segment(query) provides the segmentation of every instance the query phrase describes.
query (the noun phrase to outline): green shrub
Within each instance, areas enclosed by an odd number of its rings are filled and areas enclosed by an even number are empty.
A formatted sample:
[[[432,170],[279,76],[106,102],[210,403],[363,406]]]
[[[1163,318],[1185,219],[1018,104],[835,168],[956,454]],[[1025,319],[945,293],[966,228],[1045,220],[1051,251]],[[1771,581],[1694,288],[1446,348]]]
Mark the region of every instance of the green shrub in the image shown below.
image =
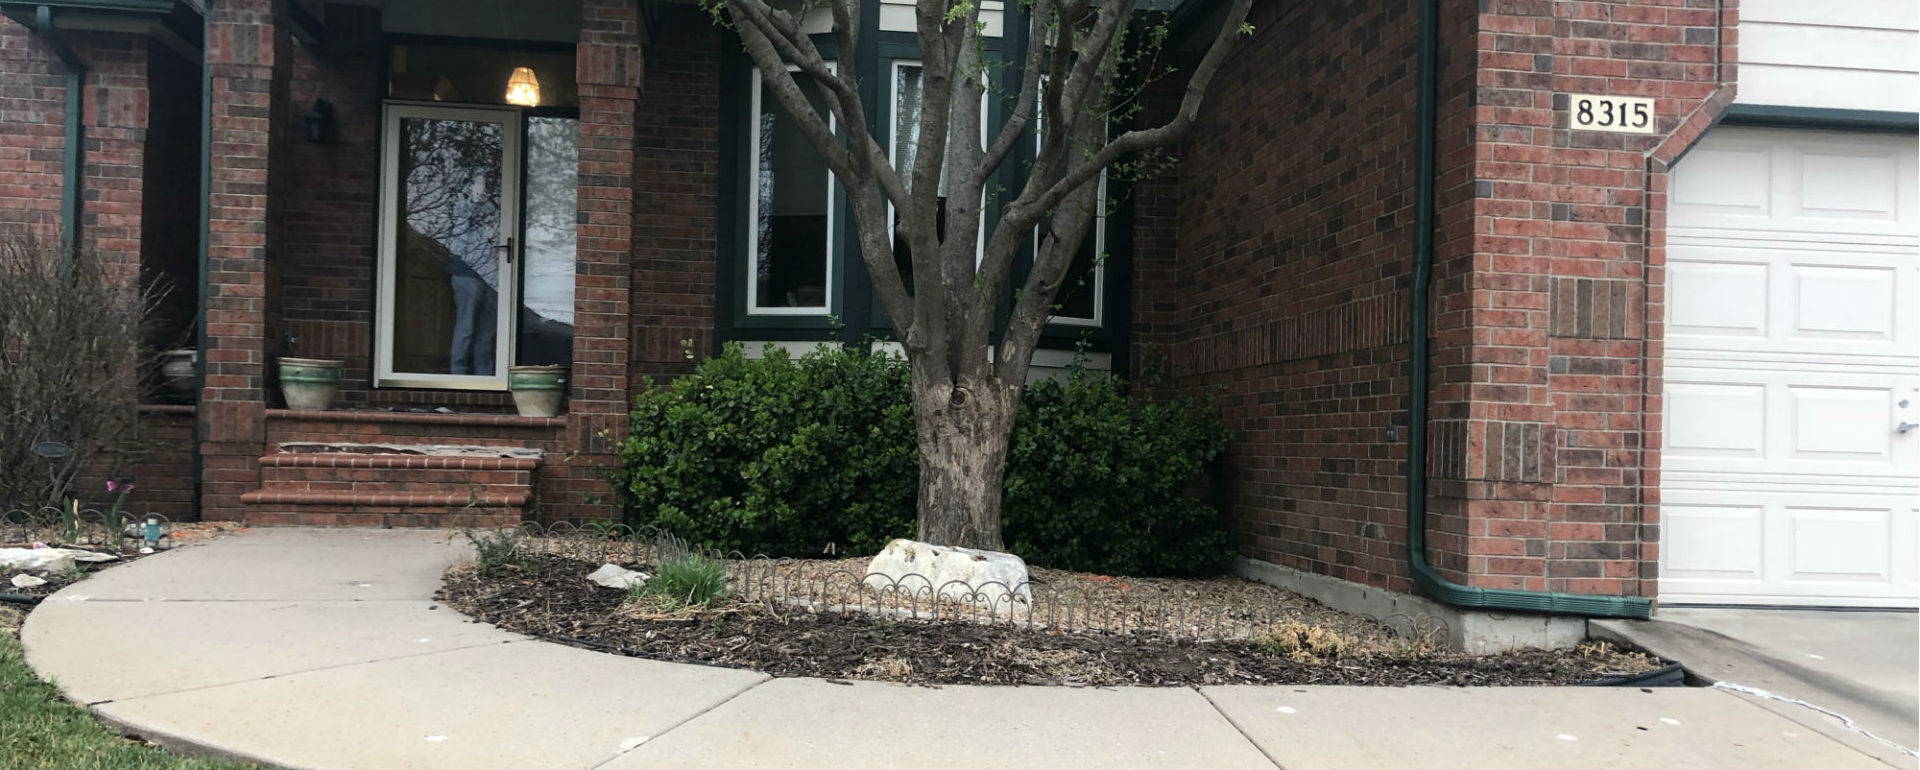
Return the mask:
[[[1232,544],[1217,510],[1200,499],[1201,485],[1226,444],[1226,435],[1217,413],[1186,397],[1156,402],[1128,397],[1119,381],[1075,368],[1065,380],[1034,382],[1025,392],[1009,453],[1002,508],[1004,538],[1010,551],[1035,564],[1105,574],[1136,575],[1197,575],[1224,572],[1232,556]]]
[[[889,539],[912,535],[917,460],[904,361],[822,346],[796,360],[771,345],[761,359],[747,359],[738,344],[728,344],[719,355],[661,389],[646,381],[631,413],[629,430],[612,483],[626,508],[629,524],[659,526],[710,548],[783,556],[818,556],[830,549],[846,553],[876,553]]]
[[[871,554],[892,538],[913,536],[918,470],[906,363],[896,358],[822,347],[795,360],[776,347],[754,360],[731,344],[692,373],[662,388],[648,383],[636,400],[620,464],[611,477],[632,525],[657,525],[712,548],[778,556],[812,557],[824,553]],[[1062,382],[1037,382],[1026,392],[1010,448],[1003,506],[1005,540],[1010,550],[1038,566],[1127,575],[1204,574],[1223,570],[1231,556],[1231,545],[1215,510],[1198,498],[1199,485],[1225,443],[1218,416],[1187,399],[1156,403],[1129,398],[1119,380],[1076,372]]]

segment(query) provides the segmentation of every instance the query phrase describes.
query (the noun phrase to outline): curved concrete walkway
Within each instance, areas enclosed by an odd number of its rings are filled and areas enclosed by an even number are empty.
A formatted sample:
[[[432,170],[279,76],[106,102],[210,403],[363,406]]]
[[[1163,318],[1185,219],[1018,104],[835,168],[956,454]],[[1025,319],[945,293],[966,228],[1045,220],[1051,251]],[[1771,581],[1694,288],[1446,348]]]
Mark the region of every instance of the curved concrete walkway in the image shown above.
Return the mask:
[[[1704,689],[1227,687],[1094,689],[911,686],[771,678],[752,672],[624,658],[542,642],[473,622],[433,601],[443,570],[468,552],[445,532],[280,529],[256,530],[140,560],[71,586],[34,610],[22,632],[30,665],[123,730],[177,747],[302,768],[995,767],[1744,767],[1886,767],[1867,754],[1729,693]]]

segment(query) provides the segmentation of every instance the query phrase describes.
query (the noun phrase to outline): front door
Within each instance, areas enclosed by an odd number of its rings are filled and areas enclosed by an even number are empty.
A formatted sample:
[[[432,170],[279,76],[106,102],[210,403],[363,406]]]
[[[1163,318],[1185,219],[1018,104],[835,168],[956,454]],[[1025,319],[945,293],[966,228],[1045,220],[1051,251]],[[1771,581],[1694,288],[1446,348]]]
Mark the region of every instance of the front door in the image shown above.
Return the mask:
[[[377,382],[380,386],[490,388],[504,389],[512,342],[514,309],[518,307],[514,262],[517,257],[520,115],[512,110],[393,104],[386,107],[383,156],[384,193],[382,197]]]

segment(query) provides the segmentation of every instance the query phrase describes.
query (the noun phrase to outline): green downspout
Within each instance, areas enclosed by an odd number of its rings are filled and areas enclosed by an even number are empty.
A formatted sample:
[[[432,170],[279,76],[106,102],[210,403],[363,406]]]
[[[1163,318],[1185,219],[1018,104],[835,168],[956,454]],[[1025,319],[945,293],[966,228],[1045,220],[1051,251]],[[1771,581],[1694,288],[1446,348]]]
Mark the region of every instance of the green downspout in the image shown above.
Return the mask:
[[[212,42],[211,33],[203,35],[201,85],[202,107],[199,119],[201,124],[200,151],[199,219],[196,336],[194,418],[192,425],[191,469],[193,480],[193,506],[198,520],[202,496],[203,462],[202,435],[202,395],[204,391],[208,345],[207,326],[208,291],[210,264],[210,211],[212,139],[211,117],[212,97],[212,72],[207,47]]]
[[[1453,607],[1601,617],[1646,619],[1650,616],[1651,602],[1645,598],[1481,588],[1454,583],[1439,574],[1426,559],[1427,413],[1429,349],[1429,296],[1434,244],[1436,154],[1435,137],[1438,61],[1438,0],[1421,0],[1419,13],[1416,120],[1416,213],[1415,250],[1410,291],[1409,411],[1408,454],[1406,469],[1407,537],[1409,571],[1416,586],[1429,597]]]
[[[83,197],[80,190],[84,139],[83,117],[85,66],[73,50],[54,30],[51,7],[39,4],[35,13],[35,30],[46,42],[62,63],[66,72],[63,163],[61,246],[63,263],[69,265],[78,253]]]

